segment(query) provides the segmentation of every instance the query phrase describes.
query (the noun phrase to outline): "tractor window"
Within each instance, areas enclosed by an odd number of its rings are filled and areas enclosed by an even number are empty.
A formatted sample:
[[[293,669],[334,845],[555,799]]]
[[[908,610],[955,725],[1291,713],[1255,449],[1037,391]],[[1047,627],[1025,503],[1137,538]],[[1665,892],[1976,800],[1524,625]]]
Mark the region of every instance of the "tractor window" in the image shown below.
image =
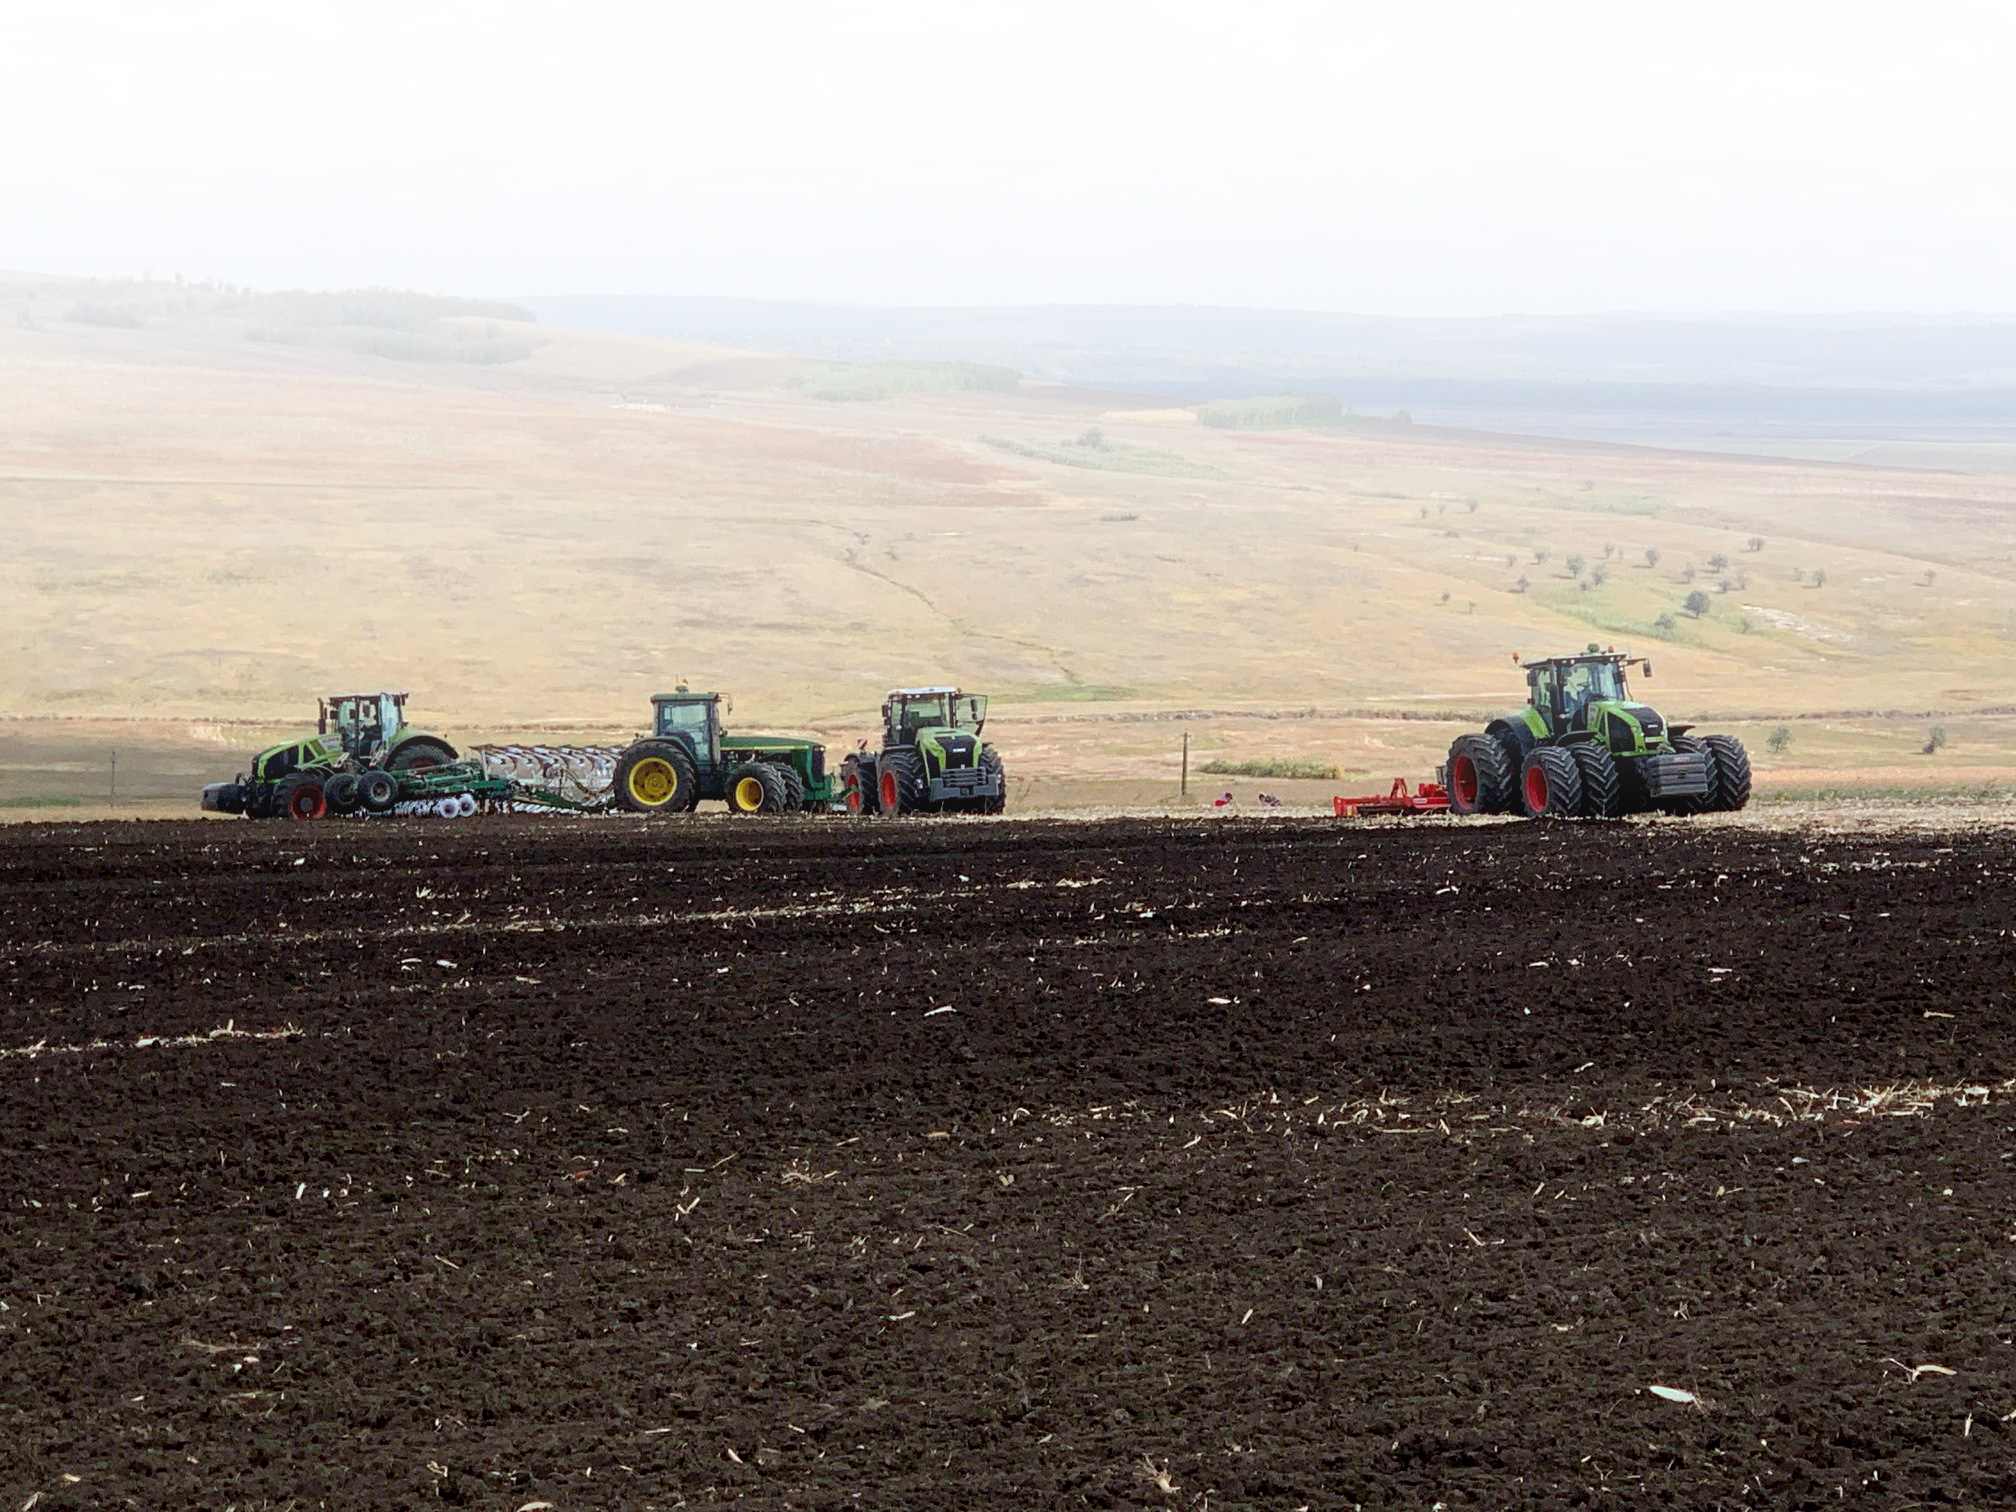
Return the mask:
[[[659,705],[658,734],[681,732],[705,735],[709,722],[709,703],[703,702],[668,703]]]
[[[906,743],[915,738],[918,732],[927,728],[943,727],[948,723],[944,698],[941,696],[904,700],[901,707],[900,730]]]
[[[954,706],[952,723],[955,728],[977,734],[984,724],[989,700],[983,695],[959,695],[953,701]]]
[[[1564,714],[1572,725],[1585,723],[1585,712],[1592,703],[1620,699],[1624,696],[1619,668],[1613,663],[1577,663],[1564,669],[1562,687],[1562,705]]]

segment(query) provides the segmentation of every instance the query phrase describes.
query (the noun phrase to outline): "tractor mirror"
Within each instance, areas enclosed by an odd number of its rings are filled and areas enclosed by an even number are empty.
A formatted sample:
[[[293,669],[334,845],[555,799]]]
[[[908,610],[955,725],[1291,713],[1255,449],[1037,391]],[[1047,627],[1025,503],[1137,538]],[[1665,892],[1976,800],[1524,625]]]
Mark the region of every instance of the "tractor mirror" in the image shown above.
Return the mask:
[[[1649,680],[1653,674],[1652,664],[1649,659],[1643,663],[1643,676]]]

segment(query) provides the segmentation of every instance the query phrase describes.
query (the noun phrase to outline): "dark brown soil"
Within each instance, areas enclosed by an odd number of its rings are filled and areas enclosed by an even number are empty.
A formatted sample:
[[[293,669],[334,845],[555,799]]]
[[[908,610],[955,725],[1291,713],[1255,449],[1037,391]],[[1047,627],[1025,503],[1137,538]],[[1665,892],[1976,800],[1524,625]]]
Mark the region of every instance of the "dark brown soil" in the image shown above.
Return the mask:
[[[135,824],[0,830],[0,1507],[474,1507],[1149,1508],[1993,1505],[2016,1502],[2016,1065],[2016,836],[1819,837],[1689,825],[1412,827],[1316,823],[481,822],[366,825]]]

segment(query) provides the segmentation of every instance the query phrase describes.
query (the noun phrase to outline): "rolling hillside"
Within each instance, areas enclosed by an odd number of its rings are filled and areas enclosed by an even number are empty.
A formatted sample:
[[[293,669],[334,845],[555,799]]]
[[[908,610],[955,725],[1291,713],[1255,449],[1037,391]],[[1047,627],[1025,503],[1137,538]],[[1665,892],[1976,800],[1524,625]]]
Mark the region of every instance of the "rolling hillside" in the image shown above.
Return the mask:
[[[0,503],[14,540],[0,567],[6,615],[0,710],[15,726],[141,719],[227,730],[291,725],[335,684],[400,685],[444,725],[630,729],[650,693],[683,677],[733,690],[746,719],[864,731],[881,688],[941,678],[992,689],[1023,732],[1024,772],[1161,780],[1170,711],[1217,710],[1228,747],[1356,754],[1381,775],[1448,738],[1423,720],[1518,700],[1515,657],[1601,640],[1652,652],[1662,705],[1754,721],[1838,715],[1794,746],[1832,767],[1911,757],[1930,717],[1957,732],[1944,765],[2004,761],[1996,718],[2016,700],[2016,479],[1559,442],[1361,420],[1273,429],[1266,406],[1198,411],[1149,397],[1025,382],[959,363],[852,364],[541,325],[504,306],[76,283],[0,278]]]

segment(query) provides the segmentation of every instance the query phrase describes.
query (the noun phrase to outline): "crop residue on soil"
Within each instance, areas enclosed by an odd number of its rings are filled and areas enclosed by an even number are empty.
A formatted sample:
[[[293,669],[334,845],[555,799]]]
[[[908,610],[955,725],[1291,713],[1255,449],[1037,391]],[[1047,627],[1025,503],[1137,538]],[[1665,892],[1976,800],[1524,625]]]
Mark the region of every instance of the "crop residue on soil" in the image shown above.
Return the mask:
[[[1401,827],[1315,823],[576,823],[504,820],[390,825],[117,824],[0,830],[0,1506],[471,1506],[812,1508],[1793,1505],[2016,1500],[2016,1085],[2016,834],[1787,835],[1728,825]]]

